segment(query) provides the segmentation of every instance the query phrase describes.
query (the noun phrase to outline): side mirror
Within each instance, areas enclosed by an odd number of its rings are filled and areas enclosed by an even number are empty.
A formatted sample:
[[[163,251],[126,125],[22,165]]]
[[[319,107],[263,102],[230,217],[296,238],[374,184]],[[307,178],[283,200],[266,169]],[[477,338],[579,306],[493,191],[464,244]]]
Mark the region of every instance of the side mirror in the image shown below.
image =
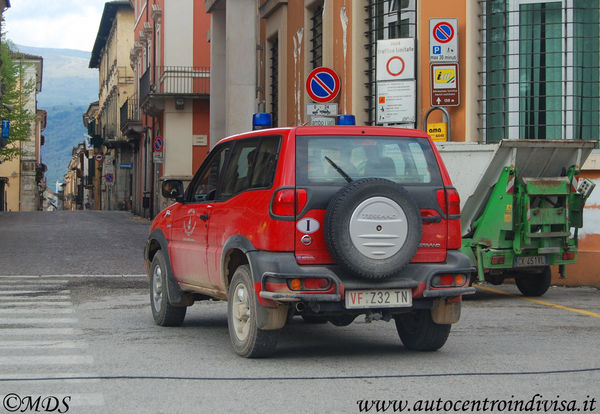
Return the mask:
[[[184,190],[182,181],[178,180],[173,180],[169,179],[162,182],[162,193],[163,197],[170,199],[175,199],[175,201],[182,201],[184,194]]]

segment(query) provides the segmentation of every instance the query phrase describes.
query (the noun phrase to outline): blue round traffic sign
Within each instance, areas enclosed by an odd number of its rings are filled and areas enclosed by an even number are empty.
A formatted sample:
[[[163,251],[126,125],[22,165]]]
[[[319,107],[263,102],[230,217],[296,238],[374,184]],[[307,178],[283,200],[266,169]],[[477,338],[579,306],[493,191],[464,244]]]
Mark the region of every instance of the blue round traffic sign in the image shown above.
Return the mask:
[[[339,92],[341,87],[340,78],[334,70],[326,67],[320,67],[311,71],[306,80],[306,89],[309,96],[313,101],[320,103],[324,103],[332,101],[336,97]]]
[[[108,173],[105,175],[105,179],[107,183],[112,183],[114,180],[114,175],[112,173]]]
[[[454,35],[454,30],[451,24],[447,22],[440,22],[433,28],[433,32],[432,34],[435,40],[441,43],[447,43],[453,39]]]

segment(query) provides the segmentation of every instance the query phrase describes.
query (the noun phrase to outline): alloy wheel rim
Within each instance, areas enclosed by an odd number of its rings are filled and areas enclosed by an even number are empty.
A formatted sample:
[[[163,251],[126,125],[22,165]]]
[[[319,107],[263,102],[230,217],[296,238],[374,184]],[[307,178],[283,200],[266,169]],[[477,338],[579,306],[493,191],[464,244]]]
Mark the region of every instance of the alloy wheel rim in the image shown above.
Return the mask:
[[[153,297],[152,297],[155,310],[158,312],[160,312],[162,304],[163,289],[162,280],[162,271],[160,266],[155,266],[153,273],[152,284],[153,282]]]
[[[232,302],[232,319],[235,335],[241,341],[245,341],[249,335],[251,318],[251,310],[250,308],[248,291],[244,285],[241,283],[235,287]]]

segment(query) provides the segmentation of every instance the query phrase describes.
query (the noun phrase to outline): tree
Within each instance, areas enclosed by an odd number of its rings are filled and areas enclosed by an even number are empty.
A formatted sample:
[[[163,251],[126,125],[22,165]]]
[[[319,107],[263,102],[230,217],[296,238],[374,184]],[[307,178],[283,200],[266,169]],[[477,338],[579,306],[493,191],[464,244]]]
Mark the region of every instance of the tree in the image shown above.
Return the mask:
[[[36,114],[27,108],[30,99],[35,99],[35,81],[26,79],[25,73],[26,69],[20,54],[12,50],[10,45],[4,39],[4,33],[2,33],[2,41],[0,45],[0,81],[2,85],[3,92],[0,98],[0,118],[10,120],[10,134],[7,145],[0,148],[0,161],[8,161],[22,154],[20,142],[28,140],[32,132],[32,126],[35,121]]]

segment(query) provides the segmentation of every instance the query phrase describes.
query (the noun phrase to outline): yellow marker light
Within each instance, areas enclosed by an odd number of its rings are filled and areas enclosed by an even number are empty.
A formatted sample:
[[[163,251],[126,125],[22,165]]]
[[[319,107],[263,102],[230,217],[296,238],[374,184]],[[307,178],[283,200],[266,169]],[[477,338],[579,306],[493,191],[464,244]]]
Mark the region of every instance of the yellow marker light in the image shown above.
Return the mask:
[[[289,283],[291,289],[294,290],[300,290],[302,287],[302,283],[300,279],[296,278],[294,279],[292,279]]]

